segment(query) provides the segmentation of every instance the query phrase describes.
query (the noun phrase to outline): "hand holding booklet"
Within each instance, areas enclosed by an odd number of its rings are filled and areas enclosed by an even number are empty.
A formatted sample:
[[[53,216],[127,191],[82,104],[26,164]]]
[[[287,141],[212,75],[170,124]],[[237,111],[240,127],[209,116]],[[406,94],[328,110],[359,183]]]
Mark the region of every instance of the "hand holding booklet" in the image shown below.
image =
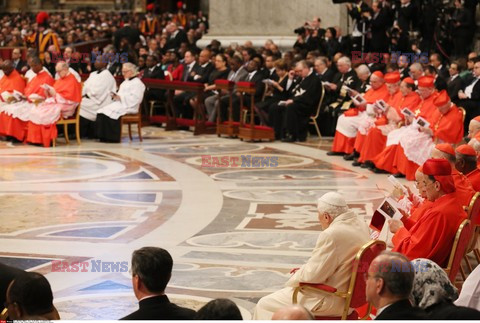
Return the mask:
[[[375,107],[379,110],[383,112],[385,112],[387,109],[387,105],[384,100],[377,100],[375,103]]]
[[[386,220],[394,219],[399,221],[402,217],[402,215],[398,209],[398,205],[396,201],[388,197],[387,196],[374,213],[371,220],[370,225],[371,228],[377,231],[382,231],[384,225]]]
[[[287,106],[287,101],[281,101],[277,104],[280,106]]]

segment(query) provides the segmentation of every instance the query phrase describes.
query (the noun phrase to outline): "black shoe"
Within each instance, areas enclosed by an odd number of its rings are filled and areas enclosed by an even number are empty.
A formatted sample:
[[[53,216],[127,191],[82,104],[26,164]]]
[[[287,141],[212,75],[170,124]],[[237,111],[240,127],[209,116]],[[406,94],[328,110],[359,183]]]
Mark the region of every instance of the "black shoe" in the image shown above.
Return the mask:
[[[343,157],[345,160],[350,161],[354,159],[355,157],[355,153],[351,153],[351,154],[346,155]]]
[[[352,164],[352,166],[356,166],[355,167],[363,165],[362,163],[361,163],[357,160],[355,160]]]
[[[370,170],[377,174],[387,174],[388,172],[382,169],[380,169],[376,167],[375,167],[372,169]]]
[[[363,168],[369,168],[367,164],[365,163],[361,163],[360,167]]]
[[[404,178],[405,176],[405,175],[401,173],[397,173],[393,175],[395,178]]]
[[[327,155],[330,156],[343,156],[346,154],[343,152],[338,152],[331,151],[327,152]]]
[[[298,138],[297,141],[300,142],[306,142],[307,140],[307,138],[305,137],[301,137],[303,138]]]
[[[372,169],[375,168],[375,164],[372,161],[368,160],[364,162],[364,164],[366,168]]]

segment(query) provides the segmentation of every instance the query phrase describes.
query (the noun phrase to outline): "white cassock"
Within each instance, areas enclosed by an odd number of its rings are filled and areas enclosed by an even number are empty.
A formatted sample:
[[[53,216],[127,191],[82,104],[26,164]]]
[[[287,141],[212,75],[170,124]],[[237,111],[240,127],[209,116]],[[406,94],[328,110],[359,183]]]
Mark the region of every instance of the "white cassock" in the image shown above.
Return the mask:
[[[260,299],[255,309],[253,320],[270,320],[274,312],[281,308],[292,304],[292,296],[294,289],[302,282],[325,284],[336,288],[340,291],[347,291],[351,275],[353,261],[356,254],[362,246],[371,240],[368,225],[351,210],[336,217],[327,229],[320,233],[311,257],[287,282],[284,288]],[[298,294],[298,303],[302,305],[315,315],[324,316],[341,316],[344,306],[344,300],[340,297],[328,295],[320,292],[316,293],[304,291]]]
[[[137,77],[132,78],[122,82],[117,93],[120,98],[120,101],[115,101],[105,106],[97,111],[97,115],[101,113],[107,116],[112,119],[118,120],[122,116],[126,114],[134,114],[138,112],[139,106],[143,99],[145,88],[145,84]]]
[[[480,266],[477,266],[468,276],[464,283],[463,283],[461,291],[458,299],[453,303],[458,306],[463,306],[475,309],[480,311]]]
[[[99,73],[96,71],[91,73],[89,77],[84,83],[82,93],[82,98],[80,112],[80,116],[91,121],[95,121],[99,109],[113,102],[111,98],[111,92],[116,92],[116,81],[108,69],[105,69]]]

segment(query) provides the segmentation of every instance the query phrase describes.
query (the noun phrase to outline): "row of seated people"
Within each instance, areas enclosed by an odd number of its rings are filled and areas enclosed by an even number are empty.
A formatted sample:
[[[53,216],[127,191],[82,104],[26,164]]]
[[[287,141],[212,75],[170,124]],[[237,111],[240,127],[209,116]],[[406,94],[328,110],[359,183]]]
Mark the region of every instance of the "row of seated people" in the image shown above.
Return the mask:
[[[470,111],[469,104],[472,99],[468,98],[457,101],[459,105],[465,105],[464,111],[451,101],[446,90],[437,91],[435,87],[435,78],[430,76],[421,76],[416,80],[407,76],[401,80],[401,75],[397,72],[388,73],[384,76],[382,72],[375,72],[370,79],[371,88],[363,94],[363,102],[354,102],[355,106],[345,111],[338,119],[332,150],[328,155],[344,155],[345,160],[354,160],[353,166],[360,166],[368,168],[377,173],[391,173],[399,177],[404,176],[409,180],[413,179],[417,168],[425,162],[436,143],[446,143],[457,144],[463,139],[464,129],[468,129],[469,122],[475,117],[468,118]],[[476,60],[474,72],[475,78],[463,90],[470,95],[475,93],[477,86],[476,81],[480,75],[480,60]],[[377,104],[381,100],[386,103],[386,109],[380,109]],[[349,95],[353,96],[357,95],[356,91],[350,91]]]
[[[28,61],[33,76],[26,81],[13,67],[10,61],[5,61],[2,66],[5,75],[0,81],[0,92],[4,101],[0,106],[0,134],[17,141],[30,143],[49,147],[58,134],[56,124],[59,119],[72,117],[80,105],[80,110],[84,117],[83,127],[87,132],[94,128],[96,137],[105,142],[120,142],[121,124],[119,119],[122,115],[138,112],[138,107],[143,99],[145,85],[136,77],[136,66],[130,63],[123,64],[122,72],[125,79],[117,90],[116,81],[106,68],[106,62],[100,58],[95,62],[96,71],[91,73],[82,90],[82,85],[70,70],[68,64],[61,62],[57,63],[56,68],[59,78],[55,81],[50,74],[43,69],[41,61],[38,57],[30,57]]]
[[[444,159],[430,159],[423,165],[418,180],[424,185],[418,188],[426,198],[421,204],[406,211],[403,227],[398,229],[392,239],[393,251],[380,253],[366,268],[360,269],[365,276],[356,279],[365,279],[365,290],[366,300],[377,309],[377,319],[419,319],[458,318],[479,319],[480,315],[478,311],[452,304],[459,296],[444,270],[456,231],[466,215],[455,193],[454,181],[451,175],[450,163]],[[318,219],[322,228],[311,256],[300,268],[295,268],[284,289],[260,299],[254,311],[254,319],[270,319],[292,303],[292,293],[303,283],[324,284],[329,290],[346,291],[352,274],[352,264],[358,251],[371,240],[370,230],[364,220],[359,218],[353,210],[349,208],[344,197],[337,192],[328,192],[317,200]],[[192,319],[201,315],[202,319],[214,318],[201,309],[197,314],[192,310],[178,306],[170,302],[164,291],[172,274],[173,259],[166,250],[156,247],[145,247],[133,252],[131,264],[132,284],[135,295],[139,301],[139,309],[123,318],[129,320],[164,319]],[[40,274],[28,273],[0,264],[0,301],[4,296],[9,317],[13,319],[58,319],[59,315],[53,304],[53,295],[48,281]],[[345,300],[333,294],[302,291],[296,301],[314,315],[332,318],[340,316],[344,310]],[[480,266],[466,279],[475,281],[466,283],[456,305],[478,308],[478,300],[475,296]],[[224,315],[223,319],[239,318],[239,312],[232,317]],[[423,208],[420,216],[417,211]]]

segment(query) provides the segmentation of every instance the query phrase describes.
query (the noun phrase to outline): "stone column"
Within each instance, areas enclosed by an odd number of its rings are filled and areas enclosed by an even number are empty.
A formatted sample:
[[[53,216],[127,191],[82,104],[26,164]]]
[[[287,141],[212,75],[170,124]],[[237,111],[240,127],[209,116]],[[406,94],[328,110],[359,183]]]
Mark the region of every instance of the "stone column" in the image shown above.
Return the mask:
[[[252,40],[255,46],[260,46],[264,44],[265,40],[270,38],[282,47],[287,48],[292,46],[297,38],[293,30],[301,26],[307,21],[311,21],[315,15],[322,19],[322,28],[339,25],[346,31],[347,18],[345,5],[334,4],[329,0],[213,0],[209,0],[209,14],[210,32],[199,42],[200,47],[206,45],[213,39],[217,39],[228,46],[230,42],[236,42],[242,44],[247,40]]]

